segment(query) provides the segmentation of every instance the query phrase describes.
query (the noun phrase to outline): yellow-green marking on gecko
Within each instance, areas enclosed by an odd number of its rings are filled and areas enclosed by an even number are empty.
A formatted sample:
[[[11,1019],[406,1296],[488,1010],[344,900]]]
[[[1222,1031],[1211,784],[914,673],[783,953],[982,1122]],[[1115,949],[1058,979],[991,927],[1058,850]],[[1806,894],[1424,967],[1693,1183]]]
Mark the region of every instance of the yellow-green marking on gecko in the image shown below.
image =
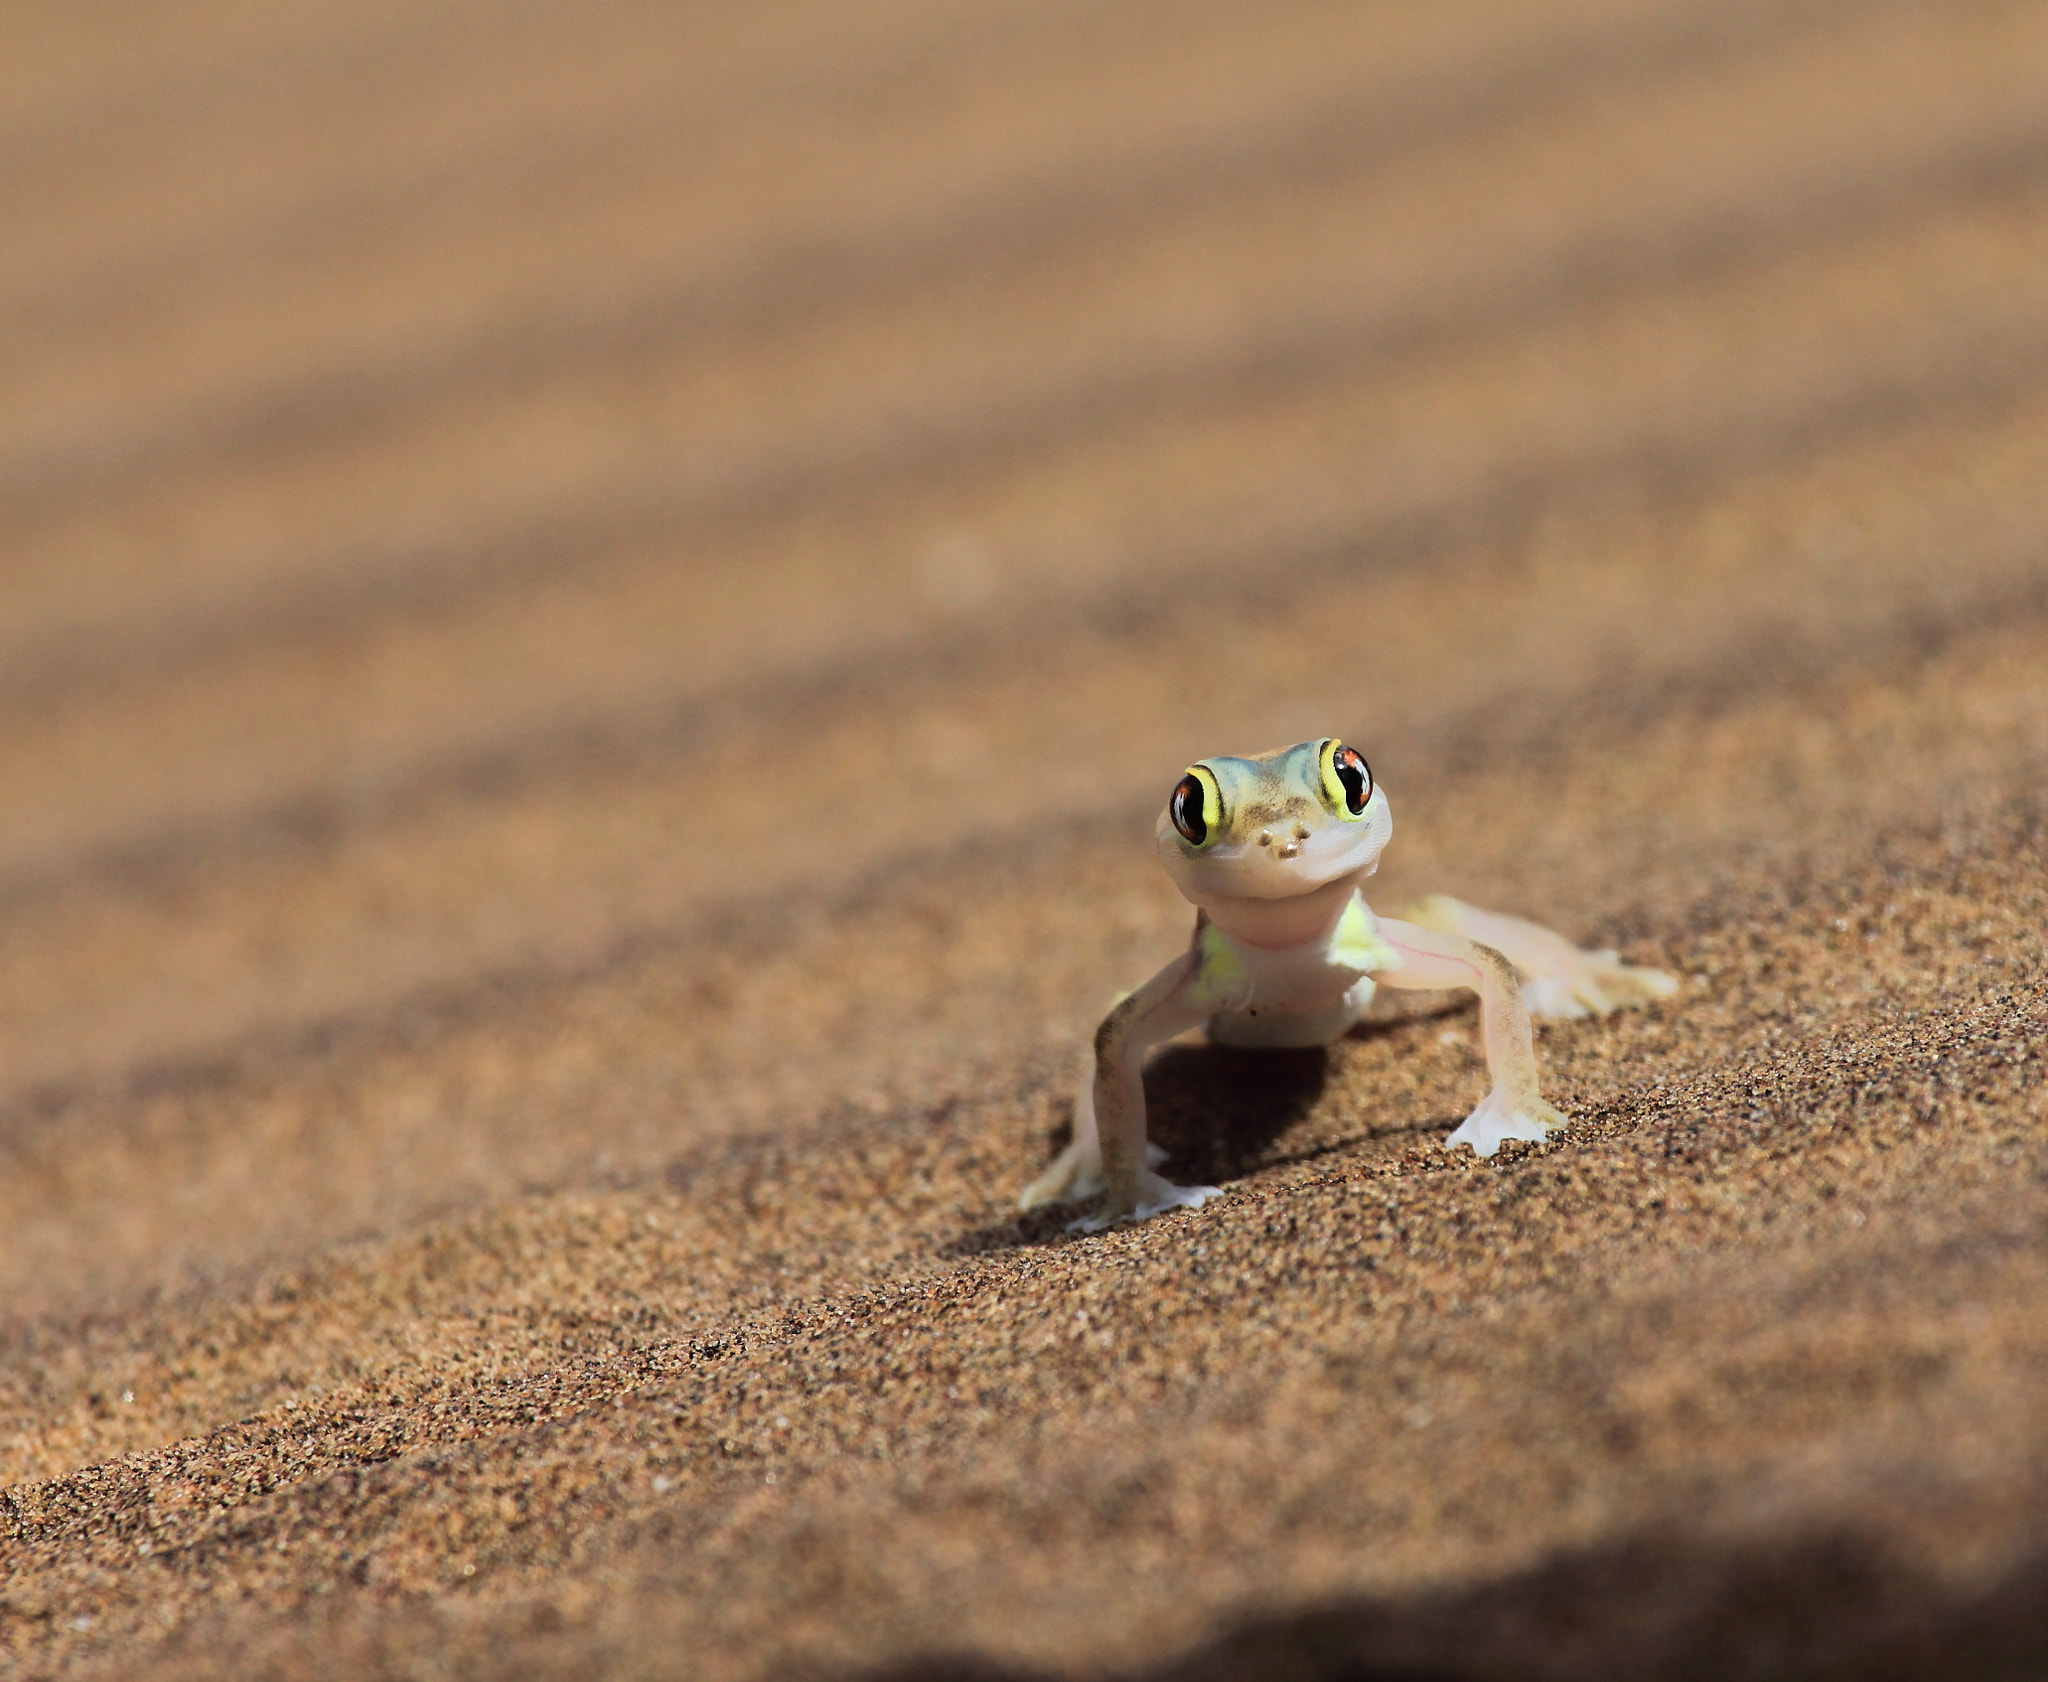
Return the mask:
[[[1213,1043],[1247,1047],[1326,1046],[1354,1026],[1379,987],[1477,992],[1491,1089],[1446,1141],[1490,1157],[1506,1139],[1539,1141],[1569,1121],[1540,1096],[1529,1017],[1598,1014],[1675,993],[1678,981],[1660,970],[1623,965],[1613,951],[1587,952],[1541,926],[1434,895],[1404,919],[1379,919],[1361,892],[1392,834],[1391,811],[1362,754],[1327,736],[1261,755],[1212,757],[1190,767],[1173,789],[1155,832],[1160,861],[1198,914],[1190,946],[1136,991],[1120,997],[1097,1031],[1084,1068],[1071,1143],[1019,1199],[1024,1209],[1104,1193],[1101,1212],[1072,1224],[1082,1231],[1203,1203],[1221,1194],[1217,1187],[1181,1187],[1158,1175],[1159,1153],[1146,1141],[1142,1062],[1149,1047],[1201,1025]]]
[[[1248,997],[1251,981],[1248,969],[1228,940],[1214,924],[1204,921],[1199,924],[1194,946],[1197,971],[1191,985],[1190,996],[1208,1010],[1217,1010]]]
[[[1333,963],[1370,974],[1400,968],[1403,961],[1399,952],[1387,943],[1381,935],[1377,921],[1366,907],[1362,897],[1354,896],[1347,904],[1330,943],[1327,954]]]

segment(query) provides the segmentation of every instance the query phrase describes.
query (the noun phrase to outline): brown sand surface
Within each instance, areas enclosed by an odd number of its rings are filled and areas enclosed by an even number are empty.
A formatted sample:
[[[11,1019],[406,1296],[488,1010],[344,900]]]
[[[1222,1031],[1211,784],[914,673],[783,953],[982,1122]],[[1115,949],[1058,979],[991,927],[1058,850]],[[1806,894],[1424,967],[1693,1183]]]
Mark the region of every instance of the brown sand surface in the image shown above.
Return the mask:
[[[1123,0],[757,0],[746,6],[543,0],[30,0],[0,20],[0,1665],[19,1677],[762,1678],[1987,1677],[2048,1675],[2048,13],[2027,0]],[[1148,1073],[1157,1136],[1220,1203],[1090,1238],[1011,1203],[1055,1143],[1092,1019],[1182,942],[1190,916],[1150,858],[1151,817],[1185,761],[1331,731],[1365,748],[1397,813],[1381,904],[1447,889],[1682,973],[1678,999],[1538,1039],[1569,1133],[1480,1162],[1439,1142],[1483,1088],[1470,1008],[1431,1000],[1318,1054],[1167,1048]]]

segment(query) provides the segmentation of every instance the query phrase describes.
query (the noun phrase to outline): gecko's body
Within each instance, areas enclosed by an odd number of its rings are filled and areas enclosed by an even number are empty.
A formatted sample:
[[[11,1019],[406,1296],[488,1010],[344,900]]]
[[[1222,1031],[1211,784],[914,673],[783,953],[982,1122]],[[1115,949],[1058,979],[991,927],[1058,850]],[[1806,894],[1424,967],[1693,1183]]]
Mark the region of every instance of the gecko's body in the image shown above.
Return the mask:
[[[1437,896],[1400,920],[1375,917],[1361,890],[1391,835],[1391,813],[1362,756],[1326,737],[1260,756],[1203,760],[1178,783],[1157,828],[1160,859],[1198,914],[1190,947],[1137,991],[1117,1001],[1098,1029],[1077,1105],[1073,1142],[1019,1200],[1025,1208],[1107,1192],[1102,1214],[1076,1225],[1091,1228],[1208,1201],[1218,1188],[1176,1186],[1157,1175],[1146,1140],[1141,1065],[1149,1047],[1201,1024],[1215,1043],[1248,1048],[1328,1045],[1355,1025],[1380,987],[1476,991],[1492,1089],[1447,1141],[1489,1156],[1508,1138],[1539,1141],[1568,1120],[1540,1097],[1528,1012],[1577,1017],[1669,994],[1677,981],[1660,971],[1621,965],[1614,952],[1585,952],[1545,928]]]

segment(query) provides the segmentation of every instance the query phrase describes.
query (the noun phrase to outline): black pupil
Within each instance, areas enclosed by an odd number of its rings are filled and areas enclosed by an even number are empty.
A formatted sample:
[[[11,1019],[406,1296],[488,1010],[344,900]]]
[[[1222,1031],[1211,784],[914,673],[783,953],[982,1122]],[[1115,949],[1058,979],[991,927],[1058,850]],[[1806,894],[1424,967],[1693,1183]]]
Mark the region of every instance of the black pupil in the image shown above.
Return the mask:
[[[1363,812],[1372,792],[1372,780],[1370,770],[1363,758],[1355,750],[1341,746],[1334,756],[1334,768],[1345,792],[1348,808],[1354,816]]]
[[[1193,844],[1200,845],[1206,840],[1208,829],[1203,813],[1203,786],[1198,778],[1190,773],[1177,784],[1170,803],[1172,820],[1178,831]]]

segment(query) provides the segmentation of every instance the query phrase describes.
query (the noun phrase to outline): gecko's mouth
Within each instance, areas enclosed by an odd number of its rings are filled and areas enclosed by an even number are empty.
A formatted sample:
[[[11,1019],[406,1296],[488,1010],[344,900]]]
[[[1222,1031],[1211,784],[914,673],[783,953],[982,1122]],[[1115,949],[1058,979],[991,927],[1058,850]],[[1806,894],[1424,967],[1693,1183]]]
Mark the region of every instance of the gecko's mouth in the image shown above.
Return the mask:
[[[1319,856],[1330,850],[1312,848],[1303,843],[1290,841],[1285,845],[1260,846],[1255,843],[1233,853],[1219,854],[1203,859],[1194,875],[1215,892],[1232,897],[1267,899],[1290,898],[1319,891],[1335,880],[1353,875],[1370,860],[1351,855]]]

